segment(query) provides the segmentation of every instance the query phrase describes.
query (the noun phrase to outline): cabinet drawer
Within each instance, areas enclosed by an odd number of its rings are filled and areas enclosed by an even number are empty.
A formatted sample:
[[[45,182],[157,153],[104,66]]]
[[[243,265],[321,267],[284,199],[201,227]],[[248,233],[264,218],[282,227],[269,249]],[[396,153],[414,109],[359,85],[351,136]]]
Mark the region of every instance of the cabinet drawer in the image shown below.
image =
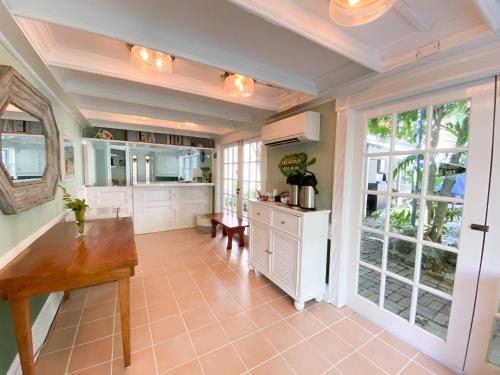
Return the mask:
[[[275,228],[279,229],[292,235],[298,237],[300,229],[300,217],[296,216],[280,211],[275,210],[273,211],[272,226]]]
[[[250,204],[249,211],[249,215],[250,219],[257,220],[263,223],[269,224],[270,220],[270,212],[269,208],[261,206],[261,205],[254,204]]]

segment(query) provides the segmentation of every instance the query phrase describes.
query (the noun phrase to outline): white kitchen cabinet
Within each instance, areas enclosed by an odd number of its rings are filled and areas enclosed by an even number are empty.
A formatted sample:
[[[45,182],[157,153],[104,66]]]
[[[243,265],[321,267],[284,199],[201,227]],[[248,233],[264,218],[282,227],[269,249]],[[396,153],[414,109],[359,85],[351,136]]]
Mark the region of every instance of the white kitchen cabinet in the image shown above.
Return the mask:
[[[303,310],[305,302],[311,299],[322,300],[325,292],[325,288],[329,215],[330,210],[319,210],[311,211],[294,209],[282,204],[276,203],[251,201],[249,207],[250,239],[250,268],[263,274],[295,300],[295,306],[297,310]]]

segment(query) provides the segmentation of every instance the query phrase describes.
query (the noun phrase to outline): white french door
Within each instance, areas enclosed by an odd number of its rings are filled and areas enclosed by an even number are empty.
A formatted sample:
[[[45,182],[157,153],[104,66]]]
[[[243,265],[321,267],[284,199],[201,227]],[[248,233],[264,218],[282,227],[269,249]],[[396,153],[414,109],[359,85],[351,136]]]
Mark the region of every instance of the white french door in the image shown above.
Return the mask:
[[[241,141],[236,144],[226,146],[223,150],[223,210],[235,214],[239,217],[246,217],[248,214],[248,201],[257,197],[256,191],[261,189],[262,181],[262,143],[258,140],[250,140],[248,141]]]
[[[496,114],[494,144],[488,207],[488,213],[485,222],[489,229],[485,236],[481,269],[478,286],[478,290],[470,340],[467,353],[465,368],[465,374],[500,375],[500,253],[499,249],[500,231],[500,184],[500,91],[497,83]]]
[[[348,305],[431,356],[457,369],[463,368],[472,317],[480,260],[483,233],[470,229],[471,224],[484,222],[486,212],[494,99],[494,85],[492,81],[485,81],[474,86],[440,92],[400,103],[358,113],[356,121],[353,171],[351,181],[354,212],[351,217],[350,247],[356,249],[349,260],[350,274],[348,297]]]

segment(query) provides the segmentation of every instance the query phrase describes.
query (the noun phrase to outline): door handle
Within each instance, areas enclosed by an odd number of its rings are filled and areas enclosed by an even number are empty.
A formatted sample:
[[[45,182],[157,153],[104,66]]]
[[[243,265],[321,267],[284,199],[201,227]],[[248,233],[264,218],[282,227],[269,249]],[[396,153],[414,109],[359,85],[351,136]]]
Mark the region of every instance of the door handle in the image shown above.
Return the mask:
[[[470,227],[473,230],[485,232],[489,232],[489,227],[488,225],[476,224],[471,224]]]

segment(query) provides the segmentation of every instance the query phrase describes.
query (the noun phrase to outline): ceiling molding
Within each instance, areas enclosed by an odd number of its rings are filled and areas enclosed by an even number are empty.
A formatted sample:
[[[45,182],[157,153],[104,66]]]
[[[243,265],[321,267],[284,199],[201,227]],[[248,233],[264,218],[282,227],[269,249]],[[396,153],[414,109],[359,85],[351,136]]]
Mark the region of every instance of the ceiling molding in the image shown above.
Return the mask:
[[[256,15],[263,18],[272,23],[283,27],[350,59],[372,70],[379,72],[383,70],[383,62],[376,50],[367,44],[351,36],[332,22],[327,22],[320,18],[308,12],[303,8],[289,0],[230,0],[231,2]]]
[[[394,9],[409,22],[414,26],[416,30],[421,31],[426,31],[430,29],[429,23],[423,16],[418,14],[409,6],[405,0],[398,0],[394,5]]]
[[[497,32],[500,28],[500,4],[498,0],[474,0],[474,2],[479,11],[480,11],[483,18],[492,32]]]

